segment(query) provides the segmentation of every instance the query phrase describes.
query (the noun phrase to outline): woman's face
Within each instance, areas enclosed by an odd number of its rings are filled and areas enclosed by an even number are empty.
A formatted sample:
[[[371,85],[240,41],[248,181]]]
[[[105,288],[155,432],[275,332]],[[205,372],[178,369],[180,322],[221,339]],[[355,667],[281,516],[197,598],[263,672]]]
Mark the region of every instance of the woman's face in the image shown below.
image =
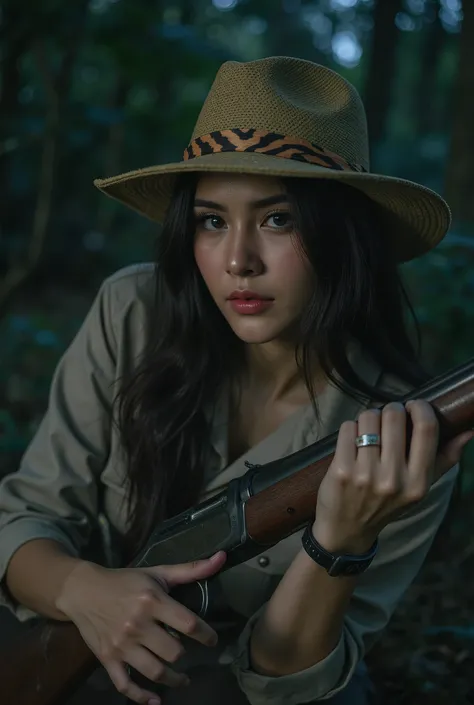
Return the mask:
[[[244,175],[213,174],[202,176],[198,183],[195,198],[195,211],[196,225],[194,251],[197,265],[213,299],[237,336],[245,342],[256,344],[279,339],[292,341],[294,327],[308,302],[314,286],[314,277],[309,263],[297,248],[297,236],[287,196],[281,183],[276,178]]]

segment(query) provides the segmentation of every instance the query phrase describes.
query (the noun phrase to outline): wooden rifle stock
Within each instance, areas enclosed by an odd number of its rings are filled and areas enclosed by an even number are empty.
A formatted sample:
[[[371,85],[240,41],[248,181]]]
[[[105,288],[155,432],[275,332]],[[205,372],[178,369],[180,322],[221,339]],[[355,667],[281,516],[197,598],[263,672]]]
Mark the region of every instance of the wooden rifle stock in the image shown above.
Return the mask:
[[[244,485],[241,477],[239,488],[245,485],[244,516],[247,543],[252,546],[247,554],[242,546],[229,545],[225,569],[262,552],[297,530],[313,516],[319,487],[335,451],[337,432],[330,436],[290,456],[250,470]],[[76,627],[70,623],[48,621],[34,627],[2,653],[0,664],[0,705],[63,705],[76,688],[92,673],[99,663],[84,643]],[[474,427],[474,359],[467,363],[437,378],[403,398],[402,402],[415,398],[426,399],[434,408],[440,421],[440,445],[456,435]],[[166,531],[159,527],[148,542],[147,547],[133,563],[134,566],[182,562],[212,554],[218,548],[227,547],[221,542],[202,550],[197,545],[192,557],[179,550],[169,561],[153,559],[170,554],[159,552],[162,545],[168,550],[173,537],[171,528]],[[193,586],[181,586],[176,598],[193,608],[193,596],[186,591]],[[188,525],[193,517],[201,516],[209,506],[209,501],[188,511],[185,518]],[[187,549],[192,551],[195,544],[186,540]],[[201,520],[195,524],[199,529],[203,524]],[[240,490],[235,496],[243,496]]]

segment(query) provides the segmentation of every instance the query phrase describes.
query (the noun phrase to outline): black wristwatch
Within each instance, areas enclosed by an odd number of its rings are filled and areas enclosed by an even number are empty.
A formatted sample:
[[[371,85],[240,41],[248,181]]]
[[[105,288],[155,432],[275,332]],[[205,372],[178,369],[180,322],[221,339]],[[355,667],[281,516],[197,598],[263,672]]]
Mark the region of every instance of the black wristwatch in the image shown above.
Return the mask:
[[[333,554],[324,549],[315,539],[312,530],[312,523],[307,526],[302,538],[302,544],[305,550],[312,559],[318,564],[325,568],[330,576],[351,576],[363,573],[370,565],[377,552],[378,546],[378,541],[376,540],[372,547],[367,553],[358,555],[346,554]]]

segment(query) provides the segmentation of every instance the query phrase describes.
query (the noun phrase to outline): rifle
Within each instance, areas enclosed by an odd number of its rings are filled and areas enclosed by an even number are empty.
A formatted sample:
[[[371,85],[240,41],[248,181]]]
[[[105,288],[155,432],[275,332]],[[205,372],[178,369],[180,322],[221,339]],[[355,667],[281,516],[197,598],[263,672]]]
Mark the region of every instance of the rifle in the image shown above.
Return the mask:
[[[258,466],[249,464],[247,473],[231,481],[224,491],[164,522],[153,531],[145,547],[132,563],[134,567],[182,563],[210,556],[218,550],[225,550],[228,556],[223,570],[249,560],[298,530],[314,517],[318,489],[335,453],[338,431],[289,456]],[[2,655],[1,689],[8,699],[0,701],[6,705],[61,705],[100,664],[85,644],[74,624],[48,620],[31,629]],[[440,424],[440,446],[456,435],[474,427],[474,359],[438,377],[399,400],[403,403],[413,398],[424,399],[433,406]],[[219,593],[215,576],[208,580],[176,587],[171,595],[204,618],[211,614]],[[407,447],[411,433],[411,426],[408,420]]]

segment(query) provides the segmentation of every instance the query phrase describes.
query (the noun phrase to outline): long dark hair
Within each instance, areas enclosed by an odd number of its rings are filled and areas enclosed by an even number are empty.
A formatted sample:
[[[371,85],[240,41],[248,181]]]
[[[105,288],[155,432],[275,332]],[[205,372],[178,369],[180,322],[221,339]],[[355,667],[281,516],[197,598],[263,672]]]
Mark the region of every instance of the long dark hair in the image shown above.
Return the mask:
[[[125,542],[132,553],[141,546],[156,523],[183,510],[194,502],[199,494],[209,447],[210,430],[204,410],[211,407],[223,382],[237,380],[243,365],[243,344],[235,335],[211,298],[194,260],[193,243],[195,224],[193,210],[196,176],[179,177],[156,247],[154,313],[157,322],[138,366],[132,377],[124,382],[118,397],[118,423],[127,460],[130,485],[129,504],[129,527]],[[356,189],[327,180],[285,179],[283,183],[293,207],[301,249],[311,263],[315,276],[314,294],[301,320],[300,342],[296,356],[317,413],[317,401],[313,386],[315,358],[329,379],[342,389],[362,399],[393,400],[395,396],[369,385],[357,376],[346,355],[346,344],[352,339],[357,339],[382,367],[410,384],[419,385],[429,377],[419,364],[405,313],[411,314],[418,343],[419,331],[415,316],[402,282],[387,238],[383,237],[384,216],[375,203]]]

